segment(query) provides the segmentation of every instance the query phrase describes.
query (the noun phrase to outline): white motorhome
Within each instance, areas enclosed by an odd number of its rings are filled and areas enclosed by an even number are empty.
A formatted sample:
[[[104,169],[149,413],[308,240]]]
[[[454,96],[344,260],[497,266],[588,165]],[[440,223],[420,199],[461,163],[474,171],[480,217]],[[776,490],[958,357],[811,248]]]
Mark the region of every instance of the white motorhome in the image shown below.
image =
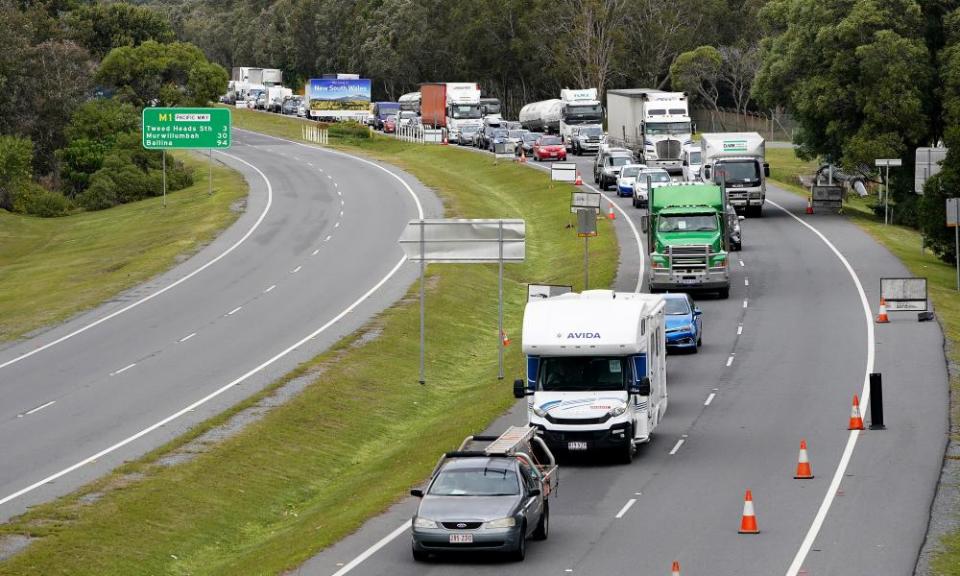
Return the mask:
[[[684,146],[681,158],[683,181],[690,182],[696,182],[700,181],[702,164],[702,152],[700,146],[694,145]]]
[[[571,129],[576,126],[591,125],[602,126],[603,114],[603,108],[597,97],[597,88],[587,89],[561,89],[561,100],[563,104],[559,125],[559,132],[568,149],[572,149]]]
[[[693,144],[691,124],[686,94],[681,92],[665,92],[653,89],[617,89],[607,91],[608,138],[612,141],[619,143],[637,153],[649,167],[659,167],[667,169],[672,175],[682,173],[681,153],[684,146]]]
[[[765,180],[769,175],[769,165],[765,161],[765,140],[760,134],[753,132],[747,133],[705,133],[701,135],[701,143],[703,164],[702,171],[702,179],[706,182],[712,182],[718,185],[725,183],[728,200],[738,211],[745,211],[752,216],[761,216],[765,197]]]
[[[519,114],[519,120],[523,128],[535,132],[551,133],[555,134],[559,132],[563,106],[563,102],[558,99],[551,99],[528,104],[522,107]]]
[[[664,300],[661,296],[641,293],[620,293],[607,290],[593,290],[528,301],[523,318],[522,347],[527,359],[527,379],[514,382],[514,396],[527,398],[528,420],[552,449],[568,452],[600,450],[614,450],[622,461],[630,461],[637,444],[648,442],[667,409],[667,396]]]

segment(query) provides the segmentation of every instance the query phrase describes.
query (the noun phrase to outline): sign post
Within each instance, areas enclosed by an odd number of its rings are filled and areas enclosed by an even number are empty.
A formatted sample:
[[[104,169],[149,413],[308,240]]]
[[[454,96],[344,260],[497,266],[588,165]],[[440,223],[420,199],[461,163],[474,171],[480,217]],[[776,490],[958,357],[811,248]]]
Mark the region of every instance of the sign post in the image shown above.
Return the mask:
[[[960,198],[948,198],[946,202],[946,216],[947,226],[954,228],[955,236],[955,249],[956,267],[957,291],[960,292]]]
[[[584,238],[584,291],[589,288],[589,251],[588,244],[590,236],[597,236],[597,215],[600,209],[601,199],[601,193],[589,192],[573,191],[571,195],[571,211],[577,214],[577,236]],[[575,165],[571,164],[574,168],[574,178],[576,169]]]
[[[144,108],[142,112],[142,145],[145,150],[162,150],[163,207],[166,207],[166,149],[208,149],[210,164],[208,168],[208,193],[212,195],[212,149],[228,149],[231,144],[231,114],[229,108]]]
[[[889,224],[889,168],[902,166],[902,159],[876,159],[874,164],[878,167],[882,167],[886,168],[884,182],[884,223],[885,225]]]

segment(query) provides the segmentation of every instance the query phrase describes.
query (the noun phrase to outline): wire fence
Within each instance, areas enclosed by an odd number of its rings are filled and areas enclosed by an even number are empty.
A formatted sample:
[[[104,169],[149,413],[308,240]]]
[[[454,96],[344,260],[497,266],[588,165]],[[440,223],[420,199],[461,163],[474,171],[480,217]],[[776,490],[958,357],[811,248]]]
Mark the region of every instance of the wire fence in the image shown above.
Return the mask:
[[[718,110],[700,108],[691,110],[696,132],[756,132],[762,135],[767,141],[792,141],[796,128],[796,124],[791,115],[781,111],[773,110],[766,113],[760,112],[752,112],[744,113],[722,108]]]

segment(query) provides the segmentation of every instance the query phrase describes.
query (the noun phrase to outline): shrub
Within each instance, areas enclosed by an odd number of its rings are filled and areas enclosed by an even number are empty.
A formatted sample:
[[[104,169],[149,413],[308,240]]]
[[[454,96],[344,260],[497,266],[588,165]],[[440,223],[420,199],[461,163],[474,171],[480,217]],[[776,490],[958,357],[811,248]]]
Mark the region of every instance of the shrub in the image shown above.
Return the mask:
[[[108,174],[101,170],[91,177],[90,184],[86,190],[77,196],[76,200],[83,207],[88,210],[100,210],[112,207],[119,203],[117,197],[116,184]]]
[[[73,208],[73,206],[69,199],[57,192],[51,191],[32,181],[26,181],[19,184],[13,192],[13,211],[25,214],[42,217],[56,217],[68,215]]]
[[[370,136],[369,128],[364,125],[354,122],[343,122],[330,125],[328,129],[331,137],[346,139],[368,139]]]
[[[18,187],[29,182],[32,175],[32,169],[31,165],[33,153],[33,144],[31,140],[21,137],[0,135],[0,207],[13,211],[13,196]]]

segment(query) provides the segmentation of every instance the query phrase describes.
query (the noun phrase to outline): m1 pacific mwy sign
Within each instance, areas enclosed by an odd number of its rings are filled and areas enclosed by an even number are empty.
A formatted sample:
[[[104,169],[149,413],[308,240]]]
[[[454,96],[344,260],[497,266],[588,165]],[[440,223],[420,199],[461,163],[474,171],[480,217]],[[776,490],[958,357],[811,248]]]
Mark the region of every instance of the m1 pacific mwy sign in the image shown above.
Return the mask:
[[[145,149],[161,150],[168,149],[218,149],[229,148],[231,144],[231,119],[230,110],[226,108],[144,108],[142,118],[142,144]]]

